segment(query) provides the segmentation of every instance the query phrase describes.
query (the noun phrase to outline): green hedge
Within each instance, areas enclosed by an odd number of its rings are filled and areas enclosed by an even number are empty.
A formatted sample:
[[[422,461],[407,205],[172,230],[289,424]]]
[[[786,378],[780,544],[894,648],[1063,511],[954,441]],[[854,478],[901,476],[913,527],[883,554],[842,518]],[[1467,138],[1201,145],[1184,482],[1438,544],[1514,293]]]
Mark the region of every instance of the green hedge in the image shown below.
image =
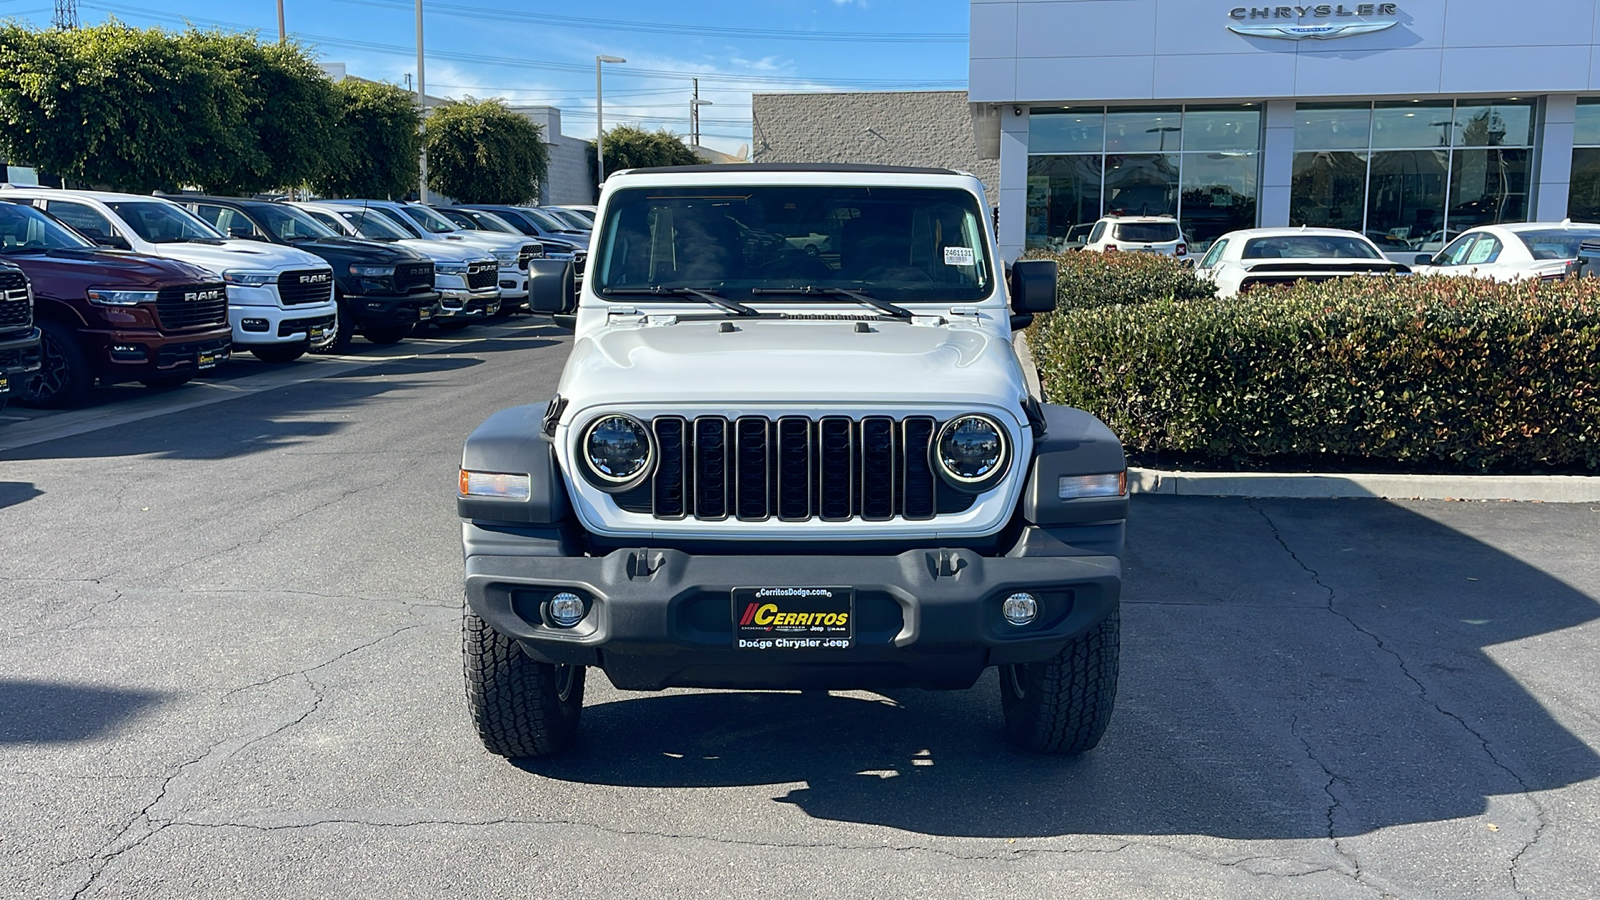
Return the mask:
[[[1058,267],[1057,295],[1060,309],[1082,309],[1114,304],[1142,303],[1159,298],[1191,299],[1215,296],[1215,288],[1211,283],[1196,277],[1193,269],[1182,265],[1172,257],[1147,253],[1120,253],[1074,252],[1062,254],[1031,250],[1024,258],[1056,260]]]
[[[1243,468],[1341,461],[1379,463],[1378,467],[1479,472],[1600,472],[1600,280],[1506,284],[1462,278],[1387,278],[1298,285],[1227,300],[1150,297],[1145,302],[1064,310],[1036,321],[1028,336],[1049,400],[1095,411],[1117,432],[1137,460],[1203,459]]]

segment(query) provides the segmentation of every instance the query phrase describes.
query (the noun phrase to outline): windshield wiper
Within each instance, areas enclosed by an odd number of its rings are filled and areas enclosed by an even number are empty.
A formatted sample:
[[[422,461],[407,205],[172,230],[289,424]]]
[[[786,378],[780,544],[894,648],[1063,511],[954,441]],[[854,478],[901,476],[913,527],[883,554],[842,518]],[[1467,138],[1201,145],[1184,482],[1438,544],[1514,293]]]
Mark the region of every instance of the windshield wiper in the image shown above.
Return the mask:
[[[818,287],[809,285],[804,287],[792,288],[753,288],[750,293],[758,295],[782,294],[787,295],[816,295],[843,296],[896,318],[908,319],[913,317],[913,312],[885,301],[874,298],[863,292],[839,287]]]
[[[675,287],[656,286],[648,288],[622,288],[604,289],[605,293],[622,296],[629,295],[645,295],[672,296],[689,295],[736,315],[745,317],[761,315],[757,310],[734,301],[724,298],[712,291],[687,287]]]

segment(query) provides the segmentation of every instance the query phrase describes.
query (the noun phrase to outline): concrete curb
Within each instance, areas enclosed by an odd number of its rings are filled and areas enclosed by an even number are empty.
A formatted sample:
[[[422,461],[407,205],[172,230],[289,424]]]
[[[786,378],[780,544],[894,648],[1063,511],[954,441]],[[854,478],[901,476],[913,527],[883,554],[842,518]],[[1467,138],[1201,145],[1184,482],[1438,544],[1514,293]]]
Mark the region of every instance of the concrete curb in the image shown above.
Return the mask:
[[[1258,498],[1377,498],[1388,499],[1509,501],[1560,503],[1600,503],[1600,476],[1481,476],[1459,475],[1221,473],[1176,472],[1130,467],[1128,477],[1130,493]]]

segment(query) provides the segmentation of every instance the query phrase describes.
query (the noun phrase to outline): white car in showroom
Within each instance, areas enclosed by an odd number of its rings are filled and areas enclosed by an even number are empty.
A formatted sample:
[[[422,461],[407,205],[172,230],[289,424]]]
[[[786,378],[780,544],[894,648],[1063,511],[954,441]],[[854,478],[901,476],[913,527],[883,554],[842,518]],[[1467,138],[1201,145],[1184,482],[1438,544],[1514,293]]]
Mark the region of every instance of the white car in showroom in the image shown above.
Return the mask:
[[[1411,272],[1408,266],[1385,258],[1373,242],[1361,234],[1341,229],[1299,227],[1247,229],[1228,233],[1214,242],[1196,268],[1197,274],[1215,283],[1220,297],[1234,296],[1256,287],[1284,285],[1304,280],[1322,281],[1355,275],[1402,275]]]
[[[1564,277],[1569,263],[1576,258],[1583,243],[1600,241],[1600,224],[1563,222],[1557,223],[1524,223],[1480,226],[1466,231],[1434,255],[1420,254],[1413,269],[1417,274],[1477,277],[1501,281],[1512,281],[1532,279],[1557,280]]]
[[[1107,216],[1097,220],[1086,239],[1082,249],[1086,251],[1105,252],[1139,252],[1160,254],[1182,258],[1188,256],[1188,247],[1177,220],[1171,216]]]

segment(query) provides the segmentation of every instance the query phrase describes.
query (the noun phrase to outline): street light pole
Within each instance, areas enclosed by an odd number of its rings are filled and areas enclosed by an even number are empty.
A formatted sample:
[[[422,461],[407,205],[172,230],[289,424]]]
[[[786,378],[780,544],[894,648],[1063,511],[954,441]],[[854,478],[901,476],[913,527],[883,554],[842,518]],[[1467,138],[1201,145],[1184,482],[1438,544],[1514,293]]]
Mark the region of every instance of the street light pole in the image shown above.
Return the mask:
[[[277,0],[277,16],[279,39],[279,44],[286,43],[286,37],[284,11],[284,5],[283,0]]]
[[[424,56],[423,0],[416,0],[415,7],[417,56],[417,93],[421,118],[425,125],[427,113],[425,85]],[[419,202],[427,203],[429,199],[427,182],[428,176],[427,150],[424,143],[420,156]]]
[[[609,63],[619,64],[627,62],[623,58],[605,55],[596,55],[596,76],[597,152],[597,165],[598,179],[597,190],[602,186],[605,179],[605,171],[603,155],[603,135],[604,129],[603,118],[602,73],[602,63]]]

